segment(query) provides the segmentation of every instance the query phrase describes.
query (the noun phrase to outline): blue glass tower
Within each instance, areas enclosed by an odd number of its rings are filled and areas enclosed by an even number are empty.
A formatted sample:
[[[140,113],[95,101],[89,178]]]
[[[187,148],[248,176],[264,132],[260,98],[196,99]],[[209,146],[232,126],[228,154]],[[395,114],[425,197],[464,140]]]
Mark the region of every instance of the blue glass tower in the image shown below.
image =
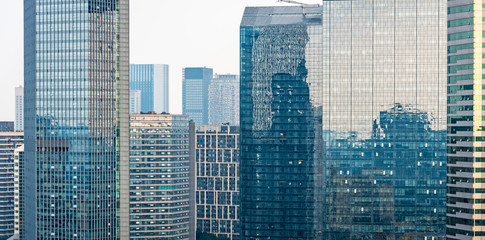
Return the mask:
[[[241,201],[241,239],[320,239],[322,223],[321,212],[322,182],[322,117],[320,93],[319,88],[322,76],[322,11],[320,7],[307,9],[304,15],[301,7],[248,7],[245,12],[241,25],[240,123],[241,127],[240,193]]]
[[[128,0],[24,0],[25,104],[25,239],[128,239],[128,132],[129,90],[128,73],[129,69],[128,52]]]
[[[189,115],[190,120],[191,119],[199,125],[207,125],[209,122],[209,87],[211,83],[213,76],[213,69],[203,67],[205,68],[185,68],[183,71],[182,94],[182,110],[183,114]]]
[[[401,0],[397,1],[333,0],[323,0],[323,68],[321,94],[323,101],[323,128],[325,171],[324,239],[332,240],[351,239],[445,239],[446,201],[446,133],[447,123],[446,92],[446,48],[447,4],[455,1],[438,0],[432,1]]]
[[[145,113],[152,112],[158,113],[169,112],[169,65],[163,64],[130,64],[130,90],[137,90],[141,91],[141,112]]]

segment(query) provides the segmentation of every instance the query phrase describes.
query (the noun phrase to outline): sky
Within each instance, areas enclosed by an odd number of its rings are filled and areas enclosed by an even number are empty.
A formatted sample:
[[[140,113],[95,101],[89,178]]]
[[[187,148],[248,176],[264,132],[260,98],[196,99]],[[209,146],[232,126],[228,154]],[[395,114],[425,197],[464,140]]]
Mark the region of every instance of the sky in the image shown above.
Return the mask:
[[[245,6],[260,6],[289,5],[285,3],[279,3],[275,0],[130,0],[130,63],[161,64],[170,64],[170,113],[181,113],[182,105],[181,89],[182,75],[182,67],[209,67],[214,69],[214,73],[222,74],[227,73],[239,74],[239,26]],[[19,85],[23,85],[23,0],[4,0],[0,9],[0,32],[3,33],[0,39],[0,90],[0,120],[14,121],[14,88]],[[299,0],[306,3],[321,3],[321,0]]]

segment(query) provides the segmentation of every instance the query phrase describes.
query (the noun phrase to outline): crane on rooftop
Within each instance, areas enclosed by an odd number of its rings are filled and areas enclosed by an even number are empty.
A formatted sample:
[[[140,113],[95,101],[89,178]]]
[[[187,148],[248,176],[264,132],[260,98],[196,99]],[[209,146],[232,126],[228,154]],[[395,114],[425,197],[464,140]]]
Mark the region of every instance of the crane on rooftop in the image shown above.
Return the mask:
[[[316,8],[321,6],[318,4],[312,4],[304,3],[292,0],[278,0],[278,2],[283,2],[287,3],[296,4],[300,5],[302,8],[303,16],[307,15],[306,14],[306,8]]]

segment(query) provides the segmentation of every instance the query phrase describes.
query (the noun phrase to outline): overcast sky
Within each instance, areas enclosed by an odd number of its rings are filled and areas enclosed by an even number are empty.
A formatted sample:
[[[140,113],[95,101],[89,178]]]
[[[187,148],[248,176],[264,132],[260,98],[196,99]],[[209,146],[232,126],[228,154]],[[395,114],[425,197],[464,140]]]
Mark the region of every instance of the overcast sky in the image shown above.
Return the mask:
[[[170,112],[175,113],[181,113],[181,86],[182,68],[204,66],[213,68],[215,73],[234,73],[239,74],[239,26],[245,6],[288,5],[272,0],[130,0],[130,63],[157,63],[170,64]],[[3,0],[0,10],[0,32],[3,33],[0,39],[0,74],[2,78],[0,82],[0,120],[14,120],[14,87],[23,84],[23,0]],[[300,0],[307,3],[321,3],[321,0]]]

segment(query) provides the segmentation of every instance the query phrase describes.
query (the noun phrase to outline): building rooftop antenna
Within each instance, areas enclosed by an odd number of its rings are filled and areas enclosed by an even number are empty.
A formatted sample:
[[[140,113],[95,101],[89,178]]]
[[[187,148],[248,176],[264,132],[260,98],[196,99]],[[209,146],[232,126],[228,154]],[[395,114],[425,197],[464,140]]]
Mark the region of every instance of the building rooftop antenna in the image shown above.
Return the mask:
[[[306,14],[306,8],[316,8],[321,6],[318,4],[312,4],[304,3],[296,1],[290,0],[278,0],[278,2],[283,2],[287,3],[296,4],[300,5],[302,8],[303,16],[307,15]]]

